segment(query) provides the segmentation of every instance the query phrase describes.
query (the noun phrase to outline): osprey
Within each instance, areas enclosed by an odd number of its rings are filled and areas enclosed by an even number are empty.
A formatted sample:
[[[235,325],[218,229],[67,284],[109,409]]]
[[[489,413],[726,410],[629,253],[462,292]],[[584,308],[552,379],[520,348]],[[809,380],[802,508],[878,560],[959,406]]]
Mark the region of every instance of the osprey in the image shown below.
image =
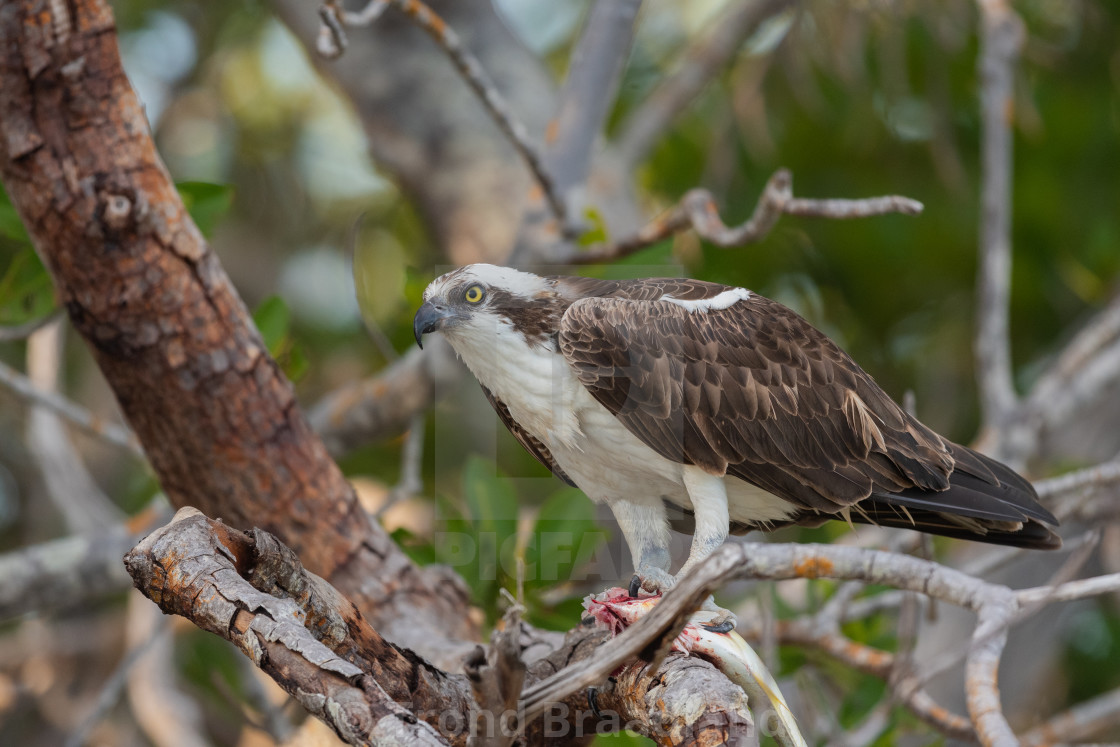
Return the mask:
[[[476,263],[443,275],[428,286],[413,325],[418,345],[424,333],[441,332],[477,378],[499,417],[521,444],[559,478],[612,509],[632,553],[635,571],[630,594],[671,587],[669,508],[692,519],[693,544],[681,575],[734,534],[794,524],[817,525],[830,518],[916,529],[942,535],[1031,548],[1058,548],[1057,520],[1040,505],[1031,484],[1004,465],[938,435],[903,410],[836,344],[789,308],[742,288],[686,279],[605,280],[557,276],[543,277],[503,267]]]

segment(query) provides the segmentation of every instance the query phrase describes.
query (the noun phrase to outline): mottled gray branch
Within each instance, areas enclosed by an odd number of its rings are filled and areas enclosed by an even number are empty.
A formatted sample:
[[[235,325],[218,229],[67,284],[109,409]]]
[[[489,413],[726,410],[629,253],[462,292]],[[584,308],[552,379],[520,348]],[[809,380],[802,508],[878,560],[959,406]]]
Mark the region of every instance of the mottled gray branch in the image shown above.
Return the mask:
[[[525,124],[517,117],[480,60],[466,45],[452,26],[421,0],[390,0],[390,4],[406,15],[434,40],[444,52],[528,167],[541,189],[549,206],[560,225],[566,230],[568,223],[568,212],[564,197],[545,165],[538,145],[534,143]],[[377,2],[369,5],[363,13],[340,14],[333,2],[325,4],[320,12],[327,34],[320,32],[318,48],[332,58],[339,56],[347,46],[343,25],[366,25],[380,18],[384,3]],[[334,45],[324,45],[322,40],[334,40]]]
[[[629,56],[636,18],[641,5],[641,0],[596,0],[592,6],[570,60],[568,73],[560,92],[557,112],[549,126],[545,163],[554,178],[561,196],[568,200],[570,190],[583,184],[588,177],[594,147],[601,135]]]
[[[974,345],[983,429],[1000,433],[1007,425],[1017,402],[1011,364],[1009,325],[1009,305],[1011,276],[1012,134],[1015,65],[1025,34],[1021,20],[1005,0],[978,0],[981,13],[981,49],[979,63],[982,133],[981,149],[982,169],[980,233],[979,240],[980,264],[977,286],[977,315]]]
[[[45,391],[36,387],[27,377],[5,364],[0,363],[0,383],[18,396],[36,405],[49,409],[88,433],[129,451],[138,457],[143,457],[143,452],[134,435],[125,427],[103,420],[72,401],[56,393]]]
[[[337,458],[363,445],[397,436],[409,427],[416,415],[432,405],[438,392],[448,390],[461,374],[462,368],[456,361],[450,346],[439,337],[431,337],[426,349],[415,348],[374,377],[349,384],[330,393],[309,410],[308,417],[312,426],[319,434],[331,455]]]
[[[1044,745],[1079,742],[1104,734],[1120,720],[1120,689],[1115,689],[1078,704],[1048,719],[1022,736],[1021,743],[1026,747],[1040,747]]]
[[[136,540],[136,533],[122,525],[96,534],[72,536],[32,546],[0,556],[0,620],[10,620],[24,614],[85,604],[88,600],[129,589],[131,583],[119,560]]]
[[[859,218],[894,213],[917,215],[924,209],[920,202],[900,196],[888,196],[859,199],[818,199],[794,198],[792,190],[792,174],[783,168],[770,178],[762,192],[750,219],[738,226],[730,227],[723,222],[712,194],[705,189],[693,189],[686,193],[679,203],[648,224],[636,234],[611,244],[575,253],[566,260],[573,264],[589,264],[609,262],[625,257],[691,227],[702,238],[721,248],[736,247],[758,241],[769,233],[783,214],[838,219]]]

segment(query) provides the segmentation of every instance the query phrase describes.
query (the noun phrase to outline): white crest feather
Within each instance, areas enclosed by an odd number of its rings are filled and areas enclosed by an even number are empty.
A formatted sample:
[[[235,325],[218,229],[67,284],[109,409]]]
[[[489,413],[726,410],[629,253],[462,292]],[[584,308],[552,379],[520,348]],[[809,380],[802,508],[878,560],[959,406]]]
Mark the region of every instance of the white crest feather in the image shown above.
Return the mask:
[[[751,295],[750,291],[744,288],[738,287],[723,292],[709,299],[691,300],[683,300],[677,299],[668,294],[662,296],[659,300],[669,302],[681,307],[690,313],[701,312],[706,312],[714,310],[724,310],[732,306],[737,302],[749,299]]]
[[[445,274],[433,281],[424,292],[425,301],[442,293],[451,282],[465,282],[476,281],[488,287],[498,288],[526,298],[531,298],[539,293],[550,290],[548,282],[540,276],[506,267],[480,263],[465,266]]]

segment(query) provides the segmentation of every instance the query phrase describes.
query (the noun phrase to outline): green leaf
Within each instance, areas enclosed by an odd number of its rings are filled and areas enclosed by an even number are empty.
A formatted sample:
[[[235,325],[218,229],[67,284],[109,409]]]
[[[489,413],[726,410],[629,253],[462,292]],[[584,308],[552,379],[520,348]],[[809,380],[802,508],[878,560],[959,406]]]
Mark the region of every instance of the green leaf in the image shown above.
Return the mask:
[[[204,236],[209,237],[220,220],[228,213],[233,201],[234,190],[232,186],[202,182],[187,181],[178,183],[176,186],[187,210]]]
[[[436,515],[438,519],[433,536],[435,561],[451,568],[463,578],[472,592],[472,599],[484,609],[491,610],[499,592],[494,578],[484,578],[479,569],[478,531],[474,523],[462,516],[452,502],[441,495],[436,496]]]
[[[253,313],[253,319],[271,355],[275,357],[279,355],[288,336],[290,325],[290,312],[285,302],[281,297],[274,295],[263,300]]]
[[[518,506],[512,485],[508,479],[499,475],[494,462],[472,455],[467,461],[463,471],[463,492],[469,518],[477,531],[477,547],[479,580],[488,597],[491,593],[496,598],[498,589],[503,579],[513,577],[516,569],[515,549],[518,513]]]
[[[580,235],[578,239],[578,245],[585,247],[596,244],[608,242],[608,233],[606,221],[600,212],[592,207],[587,207],[583,212],[583,217],[590,225],[587,231]]]
[[[656,744],[653,740],[628,730],[616,732],[608,734],[597,734],[592,744],[593,747],[644,747]]]
[[[418,565],[423,566],[430,565],[436,562],[436,548],[431,542],[419,537],[404,527],[401,527],[393,531],[390,535],[393,540],[412,561]]]
[[[552,495],[541,507],[525,554],[526,570],[525,588],[548,588],[569,580],[576,565],[590,557],[607,538],[607,532],[596,522],[593,504],[579,491],[572,488],[564,488]]]
[[[303,378],[310,366],[310,362],[303,348],[295,344],[288,337],[288,344],[279,359],[279,361],[285,374],[291,381],[296,382]]]
[[[54,309],[55,305],[53,286],[49,274],[32,247],[27,246],[16,254],[0,278],[0,324],[18,324],[47,315]]]
[[[518,506],[512,485],[508,479],[498,474],[497,468],[494,462],[472,454],[467,460],[463,472],[463,489],[469,518],[480,532],[490,531],[496,534],[499,545],[516,533],[518,514]]]
[[[30,238],[17,212],[4,191],[0,187],[0,236],[6,237],[22,243],[30,243]]]

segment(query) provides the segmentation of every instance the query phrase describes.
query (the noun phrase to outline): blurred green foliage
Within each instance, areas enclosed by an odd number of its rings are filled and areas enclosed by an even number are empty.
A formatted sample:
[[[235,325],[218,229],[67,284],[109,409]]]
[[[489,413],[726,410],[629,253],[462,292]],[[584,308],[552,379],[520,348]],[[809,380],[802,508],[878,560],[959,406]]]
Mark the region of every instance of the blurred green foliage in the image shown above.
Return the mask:
[[[424,564],[438,561],[451,567],[464,579],[471,591],[473,603],[485,613],[488,624],[493,625],[508,604],[502,597],[502,588],[526,607],[526,619],[543,627],[567,631],[579,618],[582,594],[562,593],[576,568],[591,559],[608,535],[596,522],[592,505],[578,490],[563,487],[546,498],[532,517],[531,528],[519,532],[520,518],[525,515],[513,481],[500,473],[492,460],[471,455],[463,465],[461,502],[444,496],[436,500],[436,524],[432,538],[425,540],[402,528],[392,534],[415,561]]]

